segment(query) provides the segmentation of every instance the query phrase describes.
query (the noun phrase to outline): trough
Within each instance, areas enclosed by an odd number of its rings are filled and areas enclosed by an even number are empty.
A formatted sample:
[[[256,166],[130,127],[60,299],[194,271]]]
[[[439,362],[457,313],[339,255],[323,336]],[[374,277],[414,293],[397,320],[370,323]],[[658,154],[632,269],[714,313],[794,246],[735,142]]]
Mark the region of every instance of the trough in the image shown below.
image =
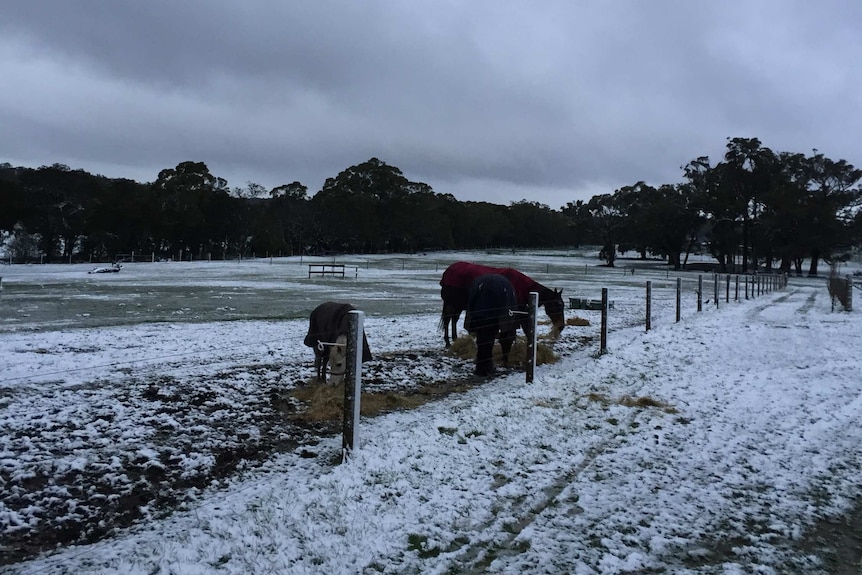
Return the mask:
[[[602,306],[602,301],[599,299],[575,298],[569,298],[569,309],[596,310],[601,310]],[[608,308],[614,308],[614,301],[608,301]]]

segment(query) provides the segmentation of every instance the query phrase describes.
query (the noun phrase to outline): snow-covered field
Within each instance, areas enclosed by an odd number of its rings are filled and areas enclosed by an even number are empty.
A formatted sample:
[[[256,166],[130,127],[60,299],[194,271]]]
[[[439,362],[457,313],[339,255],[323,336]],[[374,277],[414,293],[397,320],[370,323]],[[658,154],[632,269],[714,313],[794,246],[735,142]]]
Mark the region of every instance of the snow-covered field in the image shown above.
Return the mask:
[[[827,572],[833,559],[827,546],[810,544],[818,524],[858,507],[862,478],[862,336],[857,312],[832,312],[824,280],[791,278],[787,289],[740,301],[711,301],[696,313],[696,273],[669,273],[660,265],[621,261],[636,272],[595,268],[596,261],[575,253],[489,254],[448,253],[338,260],[356,267],[346,279],[307,279],[306,260],[129,264],[118,274],[85,274],[92,266],[4,266],[0,311],[0,543],[1,573],[806,573]],[[518,267],[549,287],[564,287],[564,296],[596,298],[608,286],[612,302],[608,355],[598,356],[598,311],[566,311],[591,320],[589,327],[568,327],[554,347],[562,361],[537,368],[535,383],[526,386],[522,370],[504,370],[485,384],[416,409],[361,420],[360,448],[346,464],[339,464],[341,438],[291,424],[274,400],[312,376],[311,353],[301,345],[311,307],[327,299],[351,301],[366,312],[366,330],[376,359],[363,367],[369,389],[408,390],[469,376],[473,366],[443,353],[437,280],[447,264],[458,259]],[[652,331],[644,331],[644,280],[653,283]],[[44,549],[51,536],[64,543],[53,552],[12,564],[25,550]],[[683,321],[674,323],[675,277],[683,277]],[[712,275],[705,274],[705,298],[712,299]]]

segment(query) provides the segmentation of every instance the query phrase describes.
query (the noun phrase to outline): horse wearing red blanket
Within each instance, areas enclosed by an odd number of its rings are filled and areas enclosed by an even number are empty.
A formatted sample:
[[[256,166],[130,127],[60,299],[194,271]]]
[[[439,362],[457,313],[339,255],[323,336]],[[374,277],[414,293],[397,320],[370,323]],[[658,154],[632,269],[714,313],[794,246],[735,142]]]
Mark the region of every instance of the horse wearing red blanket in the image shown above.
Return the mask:
[[[518,307],[522,310],[526,310],[529,303],[529,292],[537,292],[539,296],[539,306],[544,308],[557,333],[561,332],[565,326],[564,307],[561,290],[547,288],[521,272],[512,268],[498,268],[460,261],[449,266],[444,272],[440,281],[443,304],[440,325],[443,331],[446,348],[450,346],[449,327],[451,322],[451,336],[453,340],[457,338],[457,322],[467,306],[469,289],[478,276],[489,274],[498,274],[507,278],[514,288]],[[522,325],[525,334],[529,334],[527,322],[523,320]]]

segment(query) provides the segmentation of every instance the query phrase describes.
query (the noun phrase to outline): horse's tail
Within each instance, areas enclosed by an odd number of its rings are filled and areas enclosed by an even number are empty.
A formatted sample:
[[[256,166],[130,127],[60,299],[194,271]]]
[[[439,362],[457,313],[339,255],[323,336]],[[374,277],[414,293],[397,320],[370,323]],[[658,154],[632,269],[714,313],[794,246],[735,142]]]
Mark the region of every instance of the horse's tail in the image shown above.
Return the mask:
[[[438,331],[446,332],[447,326],[447,319],[451,314],[446,303],[444,301],[442,308],[440,317],[438,321]]]

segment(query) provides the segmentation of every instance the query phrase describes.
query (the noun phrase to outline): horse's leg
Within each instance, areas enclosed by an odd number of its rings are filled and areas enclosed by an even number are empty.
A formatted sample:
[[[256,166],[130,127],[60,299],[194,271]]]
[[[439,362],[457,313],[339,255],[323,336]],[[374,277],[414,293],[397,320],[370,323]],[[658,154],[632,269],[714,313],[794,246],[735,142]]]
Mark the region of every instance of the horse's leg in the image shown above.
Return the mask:
[[[508,358],[514,342],[516,338],[516,331],[508,331],[506,332],[501,332],[499,336],[499,341],[500,341],[504,365],[508,365]]]
[[[449,337],[449,323],[451,318],[448,312],[448,306],[444,303],[441,315],[440,325],[441,325],[444,337],[445,347],[449,348],[451,344]]]
[[[484,376],[493,373],[494,369],[492,355],[496,331],[496,328],[485,328],[481,329],[476,332],[477,338],[477,350],[475,371],[476,375]]]
[[[528,316],[523,316],[525,318],[520,321],[520,326],[528,342],[532,340],[532,323],[528,320]]]
[[[460,319],[461,314],[463,310],[457,307],[451,317],[451,325],[452,339],[453,341],[457,339],[457,324]]]

